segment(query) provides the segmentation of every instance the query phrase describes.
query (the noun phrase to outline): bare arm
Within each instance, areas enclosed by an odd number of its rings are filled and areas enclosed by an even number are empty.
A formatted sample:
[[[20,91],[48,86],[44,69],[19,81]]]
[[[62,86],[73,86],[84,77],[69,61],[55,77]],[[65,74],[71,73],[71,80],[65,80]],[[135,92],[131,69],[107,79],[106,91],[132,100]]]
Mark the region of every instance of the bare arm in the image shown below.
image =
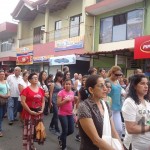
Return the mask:
[[[75,80],[74,87],[75,90],[77,90],[78,82],[78,80]]]
[[[50,87],[50,92],[49,101],[50,99],[49,104],[50,109],[52,105],[52,96],[54,89],[54,83],[52,83]]]
[[[70,101],[69,99],[63,99],[63,100],[62,102],[62,97],[58,96],[57,97],[57,103],[58,107],[61,106]]]
[[[111,147],[112,146],[108,144],[101,138],[100,138],[97,132],[96,128],[92,119],[93,118],[82,118],[84,119],[80,119],[79,121],[81,125],[82,128],[89,138],[90,138],[94,145],[95,145],[99,148],[103,150],[115,150]]]
[[[21,84],[18,84],[18,87],[20,94],[24,88]]]
[[[150,132],[150,126],[145,126],[139,125],[135,122],[125,121],[126,128],[128,133],[131,134],[141,134],[142,132],[143,129],[145,132]]]

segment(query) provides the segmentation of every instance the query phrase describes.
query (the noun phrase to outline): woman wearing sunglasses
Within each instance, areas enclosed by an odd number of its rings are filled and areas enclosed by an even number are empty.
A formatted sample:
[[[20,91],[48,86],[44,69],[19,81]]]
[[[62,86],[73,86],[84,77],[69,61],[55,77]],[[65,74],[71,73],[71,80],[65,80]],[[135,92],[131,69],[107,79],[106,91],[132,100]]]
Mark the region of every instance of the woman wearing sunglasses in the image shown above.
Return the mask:
[[[111,107],[113,120],[115,125],[115,127],[121,139],[122,135],[122,127],[121,112],[120,114],[122,105],[121,98],[121,89],[122,89],[120,84],[119,83],[119,79],[122,75],[121,68],[118,66],[113,66],[110,70],[108,74],[108,79],[105,80],[108,80],[111,84],[111,90],[109,94],[107,95],[111,97],[112,101],[112,105]]]

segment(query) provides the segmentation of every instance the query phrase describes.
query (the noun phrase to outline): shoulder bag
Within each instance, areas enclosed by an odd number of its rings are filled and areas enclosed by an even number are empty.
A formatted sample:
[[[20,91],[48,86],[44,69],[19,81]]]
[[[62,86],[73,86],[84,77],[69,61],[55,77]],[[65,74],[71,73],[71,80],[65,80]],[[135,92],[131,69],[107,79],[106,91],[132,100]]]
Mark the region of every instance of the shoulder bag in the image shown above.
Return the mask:
[[[123,149],[121,144],[118,139],[114,138],[112,138],[111,129],[110,120],[108,110],[105,102],[102,100],[102,102],[104,109],[104,115],[103,130],[102,139],[110,145],[116,150],[122,150]]]

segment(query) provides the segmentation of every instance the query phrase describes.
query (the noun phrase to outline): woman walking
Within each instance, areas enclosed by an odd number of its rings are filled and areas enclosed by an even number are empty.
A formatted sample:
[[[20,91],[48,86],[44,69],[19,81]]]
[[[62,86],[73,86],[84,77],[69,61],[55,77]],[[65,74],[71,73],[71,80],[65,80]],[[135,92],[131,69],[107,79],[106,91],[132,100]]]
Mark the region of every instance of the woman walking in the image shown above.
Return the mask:
[[[23,146],[24,150],[36,150],[36,148],[34,146],[35,132],[35,128],[37,124],[41,121],[42,121],[42,116],[44,109],[45,105],[44,94],[45,96],[43,89],[39,87],[38,88],[37,82],[38,84],[38,77],[36,73],[33,73],[29,75],[28,79],[31,84],[31,85],[24,89],[21,94],[21,103],[23,107],[23,117],[24,121],[23,138]]]
[[[58,112],[59,118],[61,125],[62,129],[62,133],[61,134],[59,138],[58,136],[60,146],[62,146],[62,150],[67,150],[66,146],[66,142],[67,136],[68,136],[74,132],[74,127],[73,110],[73,103],[77,101],[77,97],[74,96],[74,92],[71,89],[71,79],[66,79],[64,82],[64,89],[59,92],[58,95],[57,100],[57,104],[59,108]]]
[[[53,132],[55,132],[53,133],[59,136],[60,134],[60,130],[58,124],[58,113],[57,98],[57,94],[60,93],[58,92],[62,90],[62,85],[63,73],[59,71],[58,73],[57,71],[54,81],[55,82],[51,84],[50,91],[50,106],[52,101],[53,111],[53,116],[50,123],[49,130]]]
[[[131,141],[132,145],[132,150],[149,150],[150,148],[150,106],[149,93],[148,80],[145,75],[141,74],[137,74],[132,77],[131,80],[128,93],[127,98],[124,103],[122,109],[123,116],[125,121],[125,124],[127,131],[130,135],[132,139]]]
[[[3,101],[6,101],[3,103],[1,103],[1,100],[0,101],[0,137],[4,136],[3,135],[2,130],[2,125],[3,117],[5,113],[5,109],[7,100],[10,96],[9,88],[7,87],[9,87],[5,79],[5,75],[4,70],[0,70],[0,98],[1,99],[3,99]]]

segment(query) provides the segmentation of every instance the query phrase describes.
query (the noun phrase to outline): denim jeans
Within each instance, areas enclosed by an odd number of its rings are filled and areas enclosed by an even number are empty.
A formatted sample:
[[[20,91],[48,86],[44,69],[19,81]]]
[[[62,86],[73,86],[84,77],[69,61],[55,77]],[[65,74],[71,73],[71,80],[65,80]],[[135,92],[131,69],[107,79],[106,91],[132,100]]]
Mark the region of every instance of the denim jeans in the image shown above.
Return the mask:
[[[5,111],[5,105],[1,106],[0,107],[0,131],[2,131],[2,124],[3,118]]]
[[[60,132],[58,124],[58,108],[57,104],[53,103],[53,116],[49,127],[51,127],[51,128],[55,127],[55,131],[58,132]]]
[[[8,105],[7,110],[8,116],[8,120],[11,121],[15,119],[16,119],[17,115],[18,107],[18,97],[10,97],[8,100]]]
[[[62,133],[60,137],[60,139],[62,142],[62,150],[65,148],[66,148],[66,140],[67,136],[73,133],[74,131],[74,124],[73,115],[69,115],[65,116],[59,115],[59,119],[61,124],[62,129]]]

